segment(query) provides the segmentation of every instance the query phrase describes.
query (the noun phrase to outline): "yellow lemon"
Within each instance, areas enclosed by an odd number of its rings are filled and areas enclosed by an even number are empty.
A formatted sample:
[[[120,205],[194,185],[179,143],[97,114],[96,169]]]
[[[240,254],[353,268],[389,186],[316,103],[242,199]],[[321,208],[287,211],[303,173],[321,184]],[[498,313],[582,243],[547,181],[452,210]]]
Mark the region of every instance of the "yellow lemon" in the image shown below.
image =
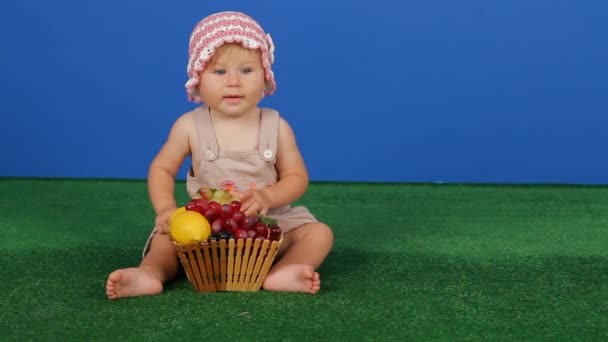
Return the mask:
[[[171,219],[170,217],[169,223],[171,223],[174,218],[179,214],[187,210],[186,209],[185,207],[181,207],[177,209],[172,213]]]
[[[210,225],[206,218],[200,213],[192,211],[183,211],[177,214],[170,222],[170,233],[172,238],[179,244],[184,245],[200,241],[204,241],[208,239],[211,234],[211,230]]]

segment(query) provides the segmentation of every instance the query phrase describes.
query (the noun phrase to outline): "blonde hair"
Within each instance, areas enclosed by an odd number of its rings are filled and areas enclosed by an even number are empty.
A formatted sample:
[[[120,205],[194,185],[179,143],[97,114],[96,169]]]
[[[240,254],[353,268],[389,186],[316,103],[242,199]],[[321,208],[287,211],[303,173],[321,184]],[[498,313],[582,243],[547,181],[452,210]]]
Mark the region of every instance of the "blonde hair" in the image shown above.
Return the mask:
[[[260,57],[260,62],[261,60],[261,53],[257,48],[256,50],[248,49],[243,46],[239,43],[226,43],[216,49],[214,54],[211,58],[209,62],[211,64],[215,63],[216,59],[220,56],[236,49],[244,49],[244,50],[256,52]]]

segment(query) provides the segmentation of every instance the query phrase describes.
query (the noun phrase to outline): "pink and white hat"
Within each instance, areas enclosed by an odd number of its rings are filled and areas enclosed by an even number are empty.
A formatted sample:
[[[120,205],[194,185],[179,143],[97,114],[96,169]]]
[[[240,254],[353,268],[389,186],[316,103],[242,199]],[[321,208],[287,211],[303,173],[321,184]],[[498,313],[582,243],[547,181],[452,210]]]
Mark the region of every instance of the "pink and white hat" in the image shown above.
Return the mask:
[[[187,68],[189,79],[185,85],[190,101],[200,102],[200,97],[196,90],[199,80],[198,73],[204,69],[206,62],[210,60],[218,47],[226,43],[240,42],[247,49],[259,49],[261,52],[262,64],[265,70],[265,80],[269,83],[264,95],[270,95],[275,91],[276,85],[271,65],[274,61],[274,45],[271,38],[253,18],[240,12],[227,11],[214,14],[203,19],[196,25],[190,37],[189,48],[189,60]]]

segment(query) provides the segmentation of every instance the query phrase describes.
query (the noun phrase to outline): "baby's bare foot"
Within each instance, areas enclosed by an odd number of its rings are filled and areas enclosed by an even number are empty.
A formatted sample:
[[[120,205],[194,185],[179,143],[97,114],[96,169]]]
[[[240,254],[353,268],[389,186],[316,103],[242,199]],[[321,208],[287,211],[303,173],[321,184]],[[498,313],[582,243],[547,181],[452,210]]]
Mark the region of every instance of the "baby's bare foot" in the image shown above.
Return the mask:
[[[163,289],[162,283],[152,274],[141,268],[127,268],[114,271],[109,276],[106,285],[106,293],[109,299],[116,299],[126,297],[146,295],[153,295],[161,293]]]
[[[266,278],[263,284],[263,289],[270,291],[301,292],[313,294],[319,292],[321,283],[319,273],[314,271],[312,266],[304,264],[290,264],[288,265],[281,265],[271,271]]]

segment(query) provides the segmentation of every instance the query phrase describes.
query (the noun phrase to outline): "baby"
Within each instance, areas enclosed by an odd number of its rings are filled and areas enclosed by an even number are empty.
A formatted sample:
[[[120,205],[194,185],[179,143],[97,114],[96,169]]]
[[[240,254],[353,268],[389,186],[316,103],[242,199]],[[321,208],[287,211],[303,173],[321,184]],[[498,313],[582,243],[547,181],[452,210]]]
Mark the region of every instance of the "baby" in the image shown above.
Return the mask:
[[[333,242],[333,232],[326,224],[319,222],[304,206],[290,207],[292,203],[305,193],[310,179],[291,126],[275,110],[258,107],[260,100],[274,92],[276,85],[271,65],[274,61],[274,45],[270,37],[254,19],[240,12],[221,12],[209,16],[197,24],[190,37],[187,90],[190,100],[205,104],[180,116],[175,122],[165,143],[151,163],[148,178],[149,195],[156,214],[155,226],[144,249],[144,257],[138,267],[119,269],[109,275],[106,286],[107,295],[109,299],[162,293],[164,283],[174,279],[180,266],[175,248],[169,238],[168,220],[178,207],[174,195],[176,175],[187,157],[191,157],[192,164],[187,176],[187,191],[192,196],[202,187],[223,189],[239,193],[242,203],[241,208],[247,215],[262,214],[276,219],[284,232],[283,241],[276,261],[261,286],[267,291],[286,291],[316,294],[321,288],[321,278],[316,270],[330,252]]]

